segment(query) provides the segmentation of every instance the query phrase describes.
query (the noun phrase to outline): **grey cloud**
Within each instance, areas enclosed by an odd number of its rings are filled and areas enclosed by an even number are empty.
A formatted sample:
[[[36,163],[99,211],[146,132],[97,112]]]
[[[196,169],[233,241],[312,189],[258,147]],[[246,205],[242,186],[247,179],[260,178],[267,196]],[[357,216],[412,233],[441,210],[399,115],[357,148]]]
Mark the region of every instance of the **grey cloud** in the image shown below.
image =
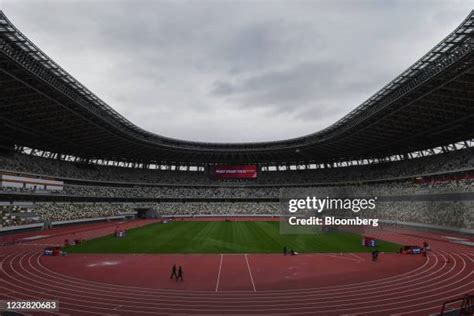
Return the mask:
[[[227,82],[217,81],[213,83],[213,88],[212,86],[211,94],[219,96],[222,95],[228,95],[232,94],[234,90],[233,86],[229,83]]]
[[[233,84],[229,82],[215,82],[210,93],[218,97],[224,97],[228,100],[235,101],[243,108],[252,108],[259,107],[270,108],[273,113],[279,112],[292,113],[297,116],[300,111],[310,106],[315,107],[320,114],[320,118],[324,118],[324,114],[331,114],[320,104],[340,103],[335,107],[344,108],[342,102],[348,102],[347,106],[351,102],[348,97],[363,93],[367,86],[372,86],[379,81],[371,82],[368,78],[348,73],[349,66],[329,60],[317,63],[303,63],[295,65],[288,69],[269,72],[246,78]],[[344,91],[344,97],[338,96],[338,102],[334,102],[335,96]],[[381,78],[376,76],[377,80]]]

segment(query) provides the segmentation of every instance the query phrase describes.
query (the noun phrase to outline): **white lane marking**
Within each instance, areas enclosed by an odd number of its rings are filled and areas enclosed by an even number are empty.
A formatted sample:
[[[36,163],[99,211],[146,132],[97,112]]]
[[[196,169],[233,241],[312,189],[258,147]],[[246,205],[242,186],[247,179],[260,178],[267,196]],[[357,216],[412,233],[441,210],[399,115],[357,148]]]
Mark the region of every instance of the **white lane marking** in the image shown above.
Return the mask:
[[[256,288],[254,282],[254,281],[250,267],[248,259],[247,254],[245,254],[245,258],[247,265],[248,269],[252,284],[253,288],[253,291],[256,292]]]
[[[220,278],[221,271],[223,259],[223,254],[221,254],[220,263],[218,272],[216,285],[215,292],[219,291],[218,290]]]
[[[365,261],[363,258],[353,253],[350,253],[350,255],[351,255],[358,259],[362,262]]]

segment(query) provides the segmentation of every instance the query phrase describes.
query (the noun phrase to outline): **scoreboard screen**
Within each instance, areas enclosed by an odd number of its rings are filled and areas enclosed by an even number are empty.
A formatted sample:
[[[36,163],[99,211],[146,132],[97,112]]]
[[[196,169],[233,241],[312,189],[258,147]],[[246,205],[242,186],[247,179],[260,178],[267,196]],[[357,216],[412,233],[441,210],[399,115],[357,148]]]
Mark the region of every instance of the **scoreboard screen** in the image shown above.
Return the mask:
[[[230,166],[220,165],[218,166],[212,166],[210,170],[211,172],[211,176],[216,179],[257,179],[257,165],[246,165]]]

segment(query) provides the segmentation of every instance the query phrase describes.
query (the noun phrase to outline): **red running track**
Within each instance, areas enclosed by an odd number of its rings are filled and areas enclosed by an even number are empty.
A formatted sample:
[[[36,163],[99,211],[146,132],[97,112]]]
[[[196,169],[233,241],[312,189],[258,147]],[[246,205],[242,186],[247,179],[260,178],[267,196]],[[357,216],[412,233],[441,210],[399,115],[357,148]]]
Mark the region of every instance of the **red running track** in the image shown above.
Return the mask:
[[[254,254],[220,255],[71,255],[64,257],[42,257],[41,252],[45,244],[60,244],[67,238],[92,238],[115,231],[116,223],[108,223],[49,230],[45,238],[18,245],[0,247],[0,299],[50,299],[59,300],[60,308],[59,313],[36,313],[47,315],[165,315],[173,314],[234,315],[428,315],[438,312],[444,301],[474,292],[474,249],[450,242],[442,235],[409,231],[375,231],[370,233],[375,237],[405,244],[418,244],[426,238],[434,249],[427,257],[392,254],[382,254],[379,262],[371,262],[368,254],[322,254],[291,256]],[[169,270],[173,262],[184,266],[185,282],[169,280]],[[147,225],[150,221],[134,221],[120,224],[122,228]]]

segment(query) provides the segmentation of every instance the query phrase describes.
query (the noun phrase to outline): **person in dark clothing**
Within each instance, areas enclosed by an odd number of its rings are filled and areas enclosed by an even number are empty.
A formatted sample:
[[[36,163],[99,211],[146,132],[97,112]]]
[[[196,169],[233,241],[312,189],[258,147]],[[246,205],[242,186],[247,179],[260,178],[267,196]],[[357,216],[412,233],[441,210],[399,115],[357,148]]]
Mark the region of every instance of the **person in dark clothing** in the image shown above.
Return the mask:
[[[379,252],[378,249],[376,249],[372,251],[372,257],[373,261],[377,261],[378,259]]]
[[[176,277],[176,281],[178,281],[180,278],[182,282],[183,280],[184,282],[183,275],[183,271],[181,266],[179,266],[178,273]]]
[[[171,279],[175,278],[173,277],[177,278],[178,276],[176,272],[176,264],[174,264],[172,268],[172,272],[170,278]]]
[[[287,248],[285,245],[283,249],[283,253],[286,257],[287,253]]]

